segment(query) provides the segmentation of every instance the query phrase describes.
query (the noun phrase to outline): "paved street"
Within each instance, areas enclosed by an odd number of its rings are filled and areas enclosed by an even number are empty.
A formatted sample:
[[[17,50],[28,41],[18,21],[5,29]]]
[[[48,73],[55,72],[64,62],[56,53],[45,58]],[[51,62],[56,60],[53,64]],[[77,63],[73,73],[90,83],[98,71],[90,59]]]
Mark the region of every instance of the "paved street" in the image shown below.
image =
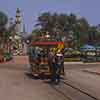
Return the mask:
[[[66,97],[65,97],[61,94],[51,87],[51,85],[42,80],[33,79],[27,75],[27,72],[29,67],[28,62],[28,58],[26,57],[14,57],[14,60],[6,63],[4,64],[0,64],[0,96],[1,100],[57,100],[55,99],[60,100],[67,100]]]
[[[100,100],[100,96],[99,92],[100,94],[100,89],[99,85],[100,81],[100,74],[98,74],[100,70],[100,64],[87,64],[81,65],[75,64],[77,65],[72,66],[74,65],[70,65],[70,68],[69,65],[66,65],[66,72],[65,70],[66,74],[66,83],[69,84],[70,84],[75,87],[81,90],[94,97],[97,97],[94,99]]]
[[[0,64],[0,98],[3,100],[57,100],[55,99],[60,100],[100,100],[100,94],[99,96],[100,90],[99,84],[100,82],[100,75],[98,75],[86,72],[84,70],[94,69],[99,68],[100,65],[98,64],[65,64],[65,72],[66,74],[64,78],[61,83],[57,86],[51,85],[46,81],[48,80],[35,79],[27,74],[28,69],[29,67],[28,58],[26,57],[14,57],[16,58],[12,61],[5,64]],[[22,62],[20,61],[22,58]]]
[[[0,69],[0,99],[3,100],[57,100],[55,99],[60,100],[66,100],[66,98],[60,94],[61,93],[55,91],[50,85],[46,83],[42,80],[37,80],[29,78],[25,73],[26,72],[25,70],[21,70],[21,72],[18,68],[18,70],[14,69],[13,70],[4,68],[5,69],[1,68],[3,69]]]

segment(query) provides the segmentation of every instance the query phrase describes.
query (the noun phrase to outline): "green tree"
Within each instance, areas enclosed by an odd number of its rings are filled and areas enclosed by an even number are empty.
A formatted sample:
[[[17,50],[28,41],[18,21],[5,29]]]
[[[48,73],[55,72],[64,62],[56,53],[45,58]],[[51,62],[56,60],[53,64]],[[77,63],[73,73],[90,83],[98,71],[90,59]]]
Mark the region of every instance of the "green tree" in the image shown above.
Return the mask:
[[[6,37],[5,34],[7,30],[6,27],[7,21],[8,23],[8,18],[6,14],[2,12],[0,12],[0,44],[3,45],[8,42],[5,42],[6,38],[5,40]]]
[[[49,32],[49,34],[51,37],[61,41],[63,37],[65,37],[65,41],[67,41],[64,43],[68,44],[68,47],[78,48],[85,43],[87,43],[89,40],[89,36],[92,32],[92,36],[91,34],[92,37],[97,35],[96,29],[93,27],[91,27],[86,19],[82,17],[83,18],[77,18],[77,15],[73,14],[72,13],[68,15],[69,14],[62,14],[52,13],[52,14],[48,12],[44,12],[46,13],[43,13],[39,16],[37,21],[38,21],[36,25],[36,29],[34,31],[33,29],[32,35],[33,33],[37,35],[38,35],[42,36],[40,35],[45,35],[46,32]],[[93,40],[94,38],[91,40],[94,42]]]
[[[75,31],[75,33],[77,37],[78,42],[80,45],[80,46],[88,42],[88,31],[90,27],[90,25],[89,25],[87,20],[84,18],[80,18],[79,20],[78,18],[76,25],[74,29]]]
[[[88,31],[88,41],[92,44],[94,44],[98,41],[96,41],[97,29],[95,26],[91,26]]]
[[[44,32],[48,31],[51,32],[52,32],[53,24],[54,23],[52,17],[52,15],[48,12],[41,14],[38,18],[38,24],[36,24],[36,26],[40,26],[41,27],[41,31]]]
[[[37,28],[38,29],[35,29],[33,30],[31,35],[30,38],[31,41],[39,41],[40,39],[36,37],[41,37],[42,36],[41,31],[41,30]]]
[[[0,12],[0,32],[4,31],[6,29],[4,28],[8,21],[8,18],[6,14],[2,12]]]

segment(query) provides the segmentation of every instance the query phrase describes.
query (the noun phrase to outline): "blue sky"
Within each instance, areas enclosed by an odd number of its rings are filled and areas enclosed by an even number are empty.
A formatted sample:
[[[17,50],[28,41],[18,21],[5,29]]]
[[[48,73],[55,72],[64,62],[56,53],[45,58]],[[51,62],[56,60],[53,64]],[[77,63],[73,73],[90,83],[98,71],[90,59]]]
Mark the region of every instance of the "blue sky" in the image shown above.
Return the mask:
[[[100,15],[99,11],[100,7],[100,0],[0,0],[0,10],[5,12],[5,13],[10,17],[8,18],[13,17],[15,16],[16,8],[20,8],[22,12],[22,20],[25,24],[26,28],[26,31],[31,32],[34,25],[36,23],[37,17],[38,16],[43,12],[48,12],[48,11],[52,12],[65,13],[71,13],[71,12],[76,14],[80,16],[86,17],[90,24],[95,24],[95,25],[100,23]]]
[[[80,15],[86,17],[90,24],[94,24],[95,25],[100,24],[100,11],[99,13],[100,9],[100,0],[81,0],[80,11]]]

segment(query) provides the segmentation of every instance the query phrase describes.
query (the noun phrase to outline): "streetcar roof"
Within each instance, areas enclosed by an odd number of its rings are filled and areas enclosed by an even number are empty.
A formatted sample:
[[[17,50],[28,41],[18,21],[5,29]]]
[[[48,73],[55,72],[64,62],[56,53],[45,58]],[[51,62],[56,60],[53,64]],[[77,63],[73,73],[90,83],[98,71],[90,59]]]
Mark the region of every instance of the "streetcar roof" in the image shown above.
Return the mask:
[[[64,42],[32,42],[31,45],[53,45],[64,44]]]

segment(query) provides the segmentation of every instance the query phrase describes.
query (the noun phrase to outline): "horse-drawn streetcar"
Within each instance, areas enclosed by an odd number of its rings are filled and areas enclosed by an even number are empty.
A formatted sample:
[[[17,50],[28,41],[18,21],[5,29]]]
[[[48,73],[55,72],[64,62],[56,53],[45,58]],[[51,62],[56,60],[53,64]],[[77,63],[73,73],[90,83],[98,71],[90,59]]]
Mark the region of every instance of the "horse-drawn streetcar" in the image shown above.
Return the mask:
[[[55,54],[57,50],[60,49],[60,50],[64,48],[64,43],[62,42],[46,42],[48,41],[44,42],[43,41],[41,42],[32,42],[29,47],[29,60],[31,68],[31,71],[32,75],[42,75],[40,74],[45,75],[51,75],[52,72],[51,69],[48,64],[48,53],[51,48]],[[64,66],[62,66],[60,70],[60,74],[63,75],[64,75]]]

